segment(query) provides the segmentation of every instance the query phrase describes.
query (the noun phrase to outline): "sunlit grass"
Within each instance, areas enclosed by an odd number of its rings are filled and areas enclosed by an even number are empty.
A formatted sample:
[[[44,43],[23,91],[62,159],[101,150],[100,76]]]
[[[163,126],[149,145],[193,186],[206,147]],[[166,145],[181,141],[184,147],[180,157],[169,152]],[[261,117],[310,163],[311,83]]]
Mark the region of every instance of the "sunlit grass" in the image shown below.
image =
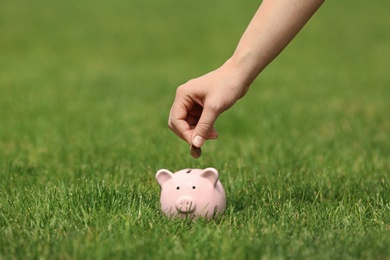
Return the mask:
[[[0,184],[0,259],[62,258],[199,259],[386,259],[390,257],[390,159],[389,78],[387,65],[389,58],[388,3],[327,2],[288,48],[261,75],[244,98],[218,119],[219,139],[206,144],[201,159],[195,160],[189,156],[189,147],[167,128],[167,119],[176,86],[220,65],[231,53],[259,3],[255,1],[212,1],[182,2],[176,0],[152,3],[139,1],[83,2],[68,1],[59,3],[42,0],[33,2],[4,1],[0,9]],[[159,212],[159,188],[154,178],[158,169],[206,168],[212,166],[218,170],[227,195],[227,208],[224,215],[212,221],[169,220]]]

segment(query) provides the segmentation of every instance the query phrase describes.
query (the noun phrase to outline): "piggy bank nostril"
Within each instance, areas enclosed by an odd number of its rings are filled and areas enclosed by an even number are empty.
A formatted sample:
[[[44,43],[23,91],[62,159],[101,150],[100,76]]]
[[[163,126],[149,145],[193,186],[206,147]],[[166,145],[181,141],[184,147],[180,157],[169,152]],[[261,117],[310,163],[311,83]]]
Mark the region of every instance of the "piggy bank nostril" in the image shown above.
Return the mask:
[[[195,210],[196,206],[195,202],[190,198],[183,198],[179,200],[178,200],[176,204],[176,207],[179,212],[191,212]]]

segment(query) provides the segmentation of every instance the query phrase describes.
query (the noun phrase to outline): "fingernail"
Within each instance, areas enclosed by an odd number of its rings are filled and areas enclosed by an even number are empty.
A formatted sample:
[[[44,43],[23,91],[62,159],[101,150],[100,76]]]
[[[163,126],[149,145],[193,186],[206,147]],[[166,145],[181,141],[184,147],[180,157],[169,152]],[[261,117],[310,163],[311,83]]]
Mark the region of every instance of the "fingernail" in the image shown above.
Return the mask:
[[[195,147],[199,147],[200,148],[203,144],[204,141],[202,137],[200,136],[195,136],[195,137],[192,142],[192,143]]]

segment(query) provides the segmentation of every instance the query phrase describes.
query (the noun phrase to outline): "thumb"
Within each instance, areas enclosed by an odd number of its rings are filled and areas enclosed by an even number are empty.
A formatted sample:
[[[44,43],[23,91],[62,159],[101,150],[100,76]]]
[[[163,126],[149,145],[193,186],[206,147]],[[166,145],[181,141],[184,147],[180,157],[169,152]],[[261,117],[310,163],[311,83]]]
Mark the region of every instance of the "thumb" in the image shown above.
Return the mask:
[[[212,134],[212,137],[216,139],[217,135],[216,131],[213,126],[220,113],[219,113],[215,110],[211,109],[206,106],[205,106],[200,117],[198,122],[193,132],[192,139],[192,145],[199,148],[204,144],[205,140],[209,139],[210,134]]]

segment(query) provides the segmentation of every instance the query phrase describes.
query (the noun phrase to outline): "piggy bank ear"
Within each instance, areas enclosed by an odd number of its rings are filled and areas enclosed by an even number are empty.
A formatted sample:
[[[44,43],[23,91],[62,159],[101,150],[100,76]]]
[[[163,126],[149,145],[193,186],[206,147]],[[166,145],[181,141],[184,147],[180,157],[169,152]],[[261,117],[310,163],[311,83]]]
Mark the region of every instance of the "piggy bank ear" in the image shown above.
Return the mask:
[[[164,169],[159,170],[156,174],[156,179],[159,185],[161,186],[167,181],[172,178],[173,178],[173,173],[168,170]]]
[[[204,178],[205,178],[211,182],[213,186],[215,186],[218,180],[218,171],[216,169],[212,168],[207,168],[199,175]]]

